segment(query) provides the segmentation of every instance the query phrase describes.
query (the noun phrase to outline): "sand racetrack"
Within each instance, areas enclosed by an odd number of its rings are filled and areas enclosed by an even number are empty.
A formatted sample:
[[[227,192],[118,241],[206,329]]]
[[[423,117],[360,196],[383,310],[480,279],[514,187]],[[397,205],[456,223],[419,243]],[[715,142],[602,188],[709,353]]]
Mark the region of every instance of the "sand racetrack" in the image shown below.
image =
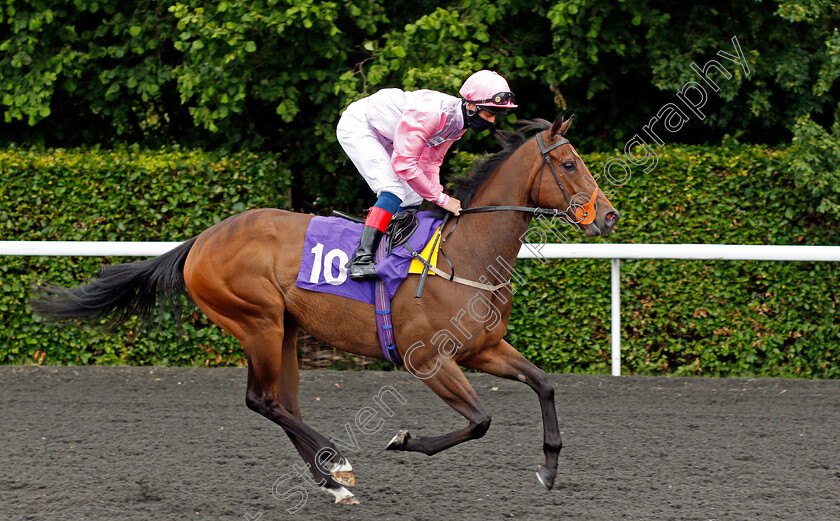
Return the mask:
[[[434,456],[382,451],[389,439],[401,428],[408,428],[413,436],[444,433],[467,424],[418,380],[403,372],[302,371],[300,397],[305,421],[325,435],[351,442],[348,427],[356,438],[357,451],[343,451],[355,468],[359,506],[339,506],[295,474],[303,462],[279,427],[245,408],[245,369],[217,369],[2,366],[0,372],[0,520],[366,520],[615,520],[840,520],[840,380],[662,378],[552,375],[564,444],[555,490],[545,492],[533,474],[542,457],[542,429],[537,398],[525,385],[478,374],[467,375],[494,419],[487,435]],[[387,396],[394,416],[381,415],[385,424],[374,435],[360,432],[353,421],[358,410],[376,406],[371,397],[389,384],[407,401],[403,405]],[[294,515],[286,511],[297,505],[306,489],[306,502]]]

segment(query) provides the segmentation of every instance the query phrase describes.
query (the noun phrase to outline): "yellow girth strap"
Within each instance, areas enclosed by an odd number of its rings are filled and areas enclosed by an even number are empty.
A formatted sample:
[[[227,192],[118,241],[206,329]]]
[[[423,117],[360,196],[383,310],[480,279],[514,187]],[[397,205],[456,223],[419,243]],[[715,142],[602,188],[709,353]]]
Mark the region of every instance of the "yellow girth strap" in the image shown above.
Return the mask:
[[[436,267],[440,245],[439,237],[441,233],[441,229],[439,227],[429,241],[420,254],[425,259],[430,259],[430,265]],[[413,259],[410,265],[408,274],[422,274],[425,265],[417,259]],[[430,270],[429,275],[435,275]],[[434,246],[434,252],[432,250]]]

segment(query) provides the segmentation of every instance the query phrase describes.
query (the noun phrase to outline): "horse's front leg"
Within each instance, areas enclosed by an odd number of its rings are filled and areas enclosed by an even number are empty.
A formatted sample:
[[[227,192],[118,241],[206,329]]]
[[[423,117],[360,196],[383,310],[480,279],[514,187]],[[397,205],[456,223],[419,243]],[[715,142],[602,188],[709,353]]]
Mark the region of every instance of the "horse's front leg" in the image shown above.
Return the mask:
[[[423,379],[424,383],[450,406],[470,421],[467,427],[444,435],[415,438],[411,438],[407,430],[400,431],[390,442],[386,448],[388,450],[417,451],[428,455],[432,455],[466,441],[481,438],[489,428],[491,418],[468,381],[456,363],[446,358],[432,375]],[[422,378],[432,372],[414,374]],[[414,371],[409,367],[410,372]]]
[[[520,381],[530,386],[538,395],[541,409],[544,429],[544,442],[545,464],[539,467],[537,474],[540,483],[550,490],[553,486],[557,471],[557,463],[562,444],[555,407],[554,394],[554,388],[547,378],[545,373],[526,359],[508,343],[503,340],[497,344],[484,350],[475,356],[460,363],[464,367],[478,370],[503,378]]]

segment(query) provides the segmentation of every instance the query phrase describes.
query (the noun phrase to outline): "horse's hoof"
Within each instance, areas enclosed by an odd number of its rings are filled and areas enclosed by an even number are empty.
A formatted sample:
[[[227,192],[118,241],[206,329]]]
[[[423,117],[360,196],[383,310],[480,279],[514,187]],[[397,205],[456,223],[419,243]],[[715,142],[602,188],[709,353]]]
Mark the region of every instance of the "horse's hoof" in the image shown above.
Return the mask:
[[[332,478],[337,482],[342,485],[351,487],[355,486],[356,482],[354,473],[351,469],[350,471],[338,471],[331,474]]]
[[[340,499],[336,499],[336,504],[347,505],[356,505],[361,503],[356,499],[355,495],[351,497],[347,498],[339,500]]]
[[[321,490],[326,493],[333,495],[335,499],[336,504],[348,505],[359,504],[359,502],[351,492],[342,486],[335,488],[321,487]]]
[[[538,480],[547,490],[551,490],[554,484],[555,474],[550,473],[544,466],[540,465],[536,474]]]
[[[406,430],[401,430],[392,438],[386,447],[386,450],[403,450],[405,446],[407,440],[411,438],[410,433]]]

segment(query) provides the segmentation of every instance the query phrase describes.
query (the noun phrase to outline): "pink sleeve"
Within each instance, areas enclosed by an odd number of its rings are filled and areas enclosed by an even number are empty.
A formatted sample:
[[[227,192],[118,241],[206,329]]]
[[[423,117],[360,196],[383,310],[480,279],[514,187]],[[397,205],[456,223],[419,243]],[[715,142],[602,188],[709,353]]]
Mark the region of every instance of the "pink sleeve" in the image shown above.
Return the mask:
[[[452,142],[448,142],[433,148],[444,149],[432,152],[426,146],[428,140],[437,130],[440,123],[440,115],[436,113],[423,112],[415,110],[409,110],[404,113],[394,132],[392,162],[396,175],[402,179],[419,195],[424,199],[433,202],[442,206],[449,198],[445,196],[441,197],[443,188],[439,181],[439,170],[443,160],[443,156]]]

